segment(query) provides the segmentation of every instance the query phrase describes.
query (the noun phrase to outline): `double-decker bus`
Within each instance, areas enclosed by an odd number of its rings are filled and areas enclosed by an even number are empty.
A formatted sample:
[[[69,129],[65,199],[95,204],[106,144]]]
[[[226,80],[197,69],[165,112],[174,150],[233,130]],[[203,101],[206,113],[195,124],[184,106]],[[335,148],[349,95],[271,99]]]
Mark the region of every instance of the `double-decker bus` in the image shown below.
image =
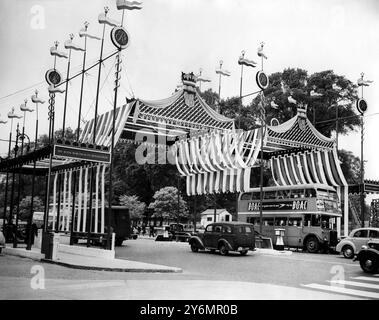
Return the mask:
[[[286,247],[302,248],[312,253],[318,252],[321,249],[325,249],[337,246],[337,218],[342,217],[336,189],[327,185],[319,184],[303,184],[305,185],[265,187],[263,189],[262,214],[262,231],[263,235],[271,237],[274,244],[275,242],[275,229],[281,228],[285,230],[285,235],[283,240]],[[238,221],[253,223],[257,232],[260,228],[260,188],[252,188],[248,192],[240,193],[238,207]]]

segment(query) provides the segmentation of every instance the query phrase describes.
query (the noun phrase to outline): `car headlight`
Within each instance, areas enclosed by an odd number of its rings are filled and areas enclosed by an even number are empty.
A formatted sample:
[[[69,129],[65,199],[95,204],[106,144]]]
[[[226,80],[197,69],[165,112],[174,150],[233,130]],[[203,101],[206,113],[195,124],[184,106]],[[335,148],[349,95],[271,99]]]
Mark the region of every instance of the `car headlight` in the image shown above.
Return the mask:
[[[364,250],[366,250],[368,247],[366,245],[362,245],[361,249]]]

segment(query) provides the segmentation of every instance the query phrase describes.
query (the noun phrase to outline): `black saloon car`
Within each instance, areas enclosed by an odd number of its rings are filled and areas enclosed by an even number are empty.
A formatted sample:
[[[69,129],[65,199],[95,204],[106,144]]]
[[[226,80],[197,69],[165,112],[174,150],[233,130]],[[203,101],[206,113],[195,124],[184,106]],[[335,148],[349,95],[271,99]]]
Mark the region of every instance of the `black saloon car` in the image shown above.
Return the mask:
[[[199,250],[205,250],[207,249],[213,252],[219,249],[220,255],[227,255],[230,251],[234,251],[238,252],[242,255],[246,255],[249,250],[253,250],[255,247],[255,240],[254,227],[252,224],[240,222],[221,222],[217,223],[208,224],[203,233],[199,233],[193,236],[188,240],[192,251],[196,252]]]
[[[358,260],[363,271],[367,273],[379,273],[379,239],[373,239],[368,242],[367,246],[362,246],[362,248],[354,259],[355,260],[353,261]]]

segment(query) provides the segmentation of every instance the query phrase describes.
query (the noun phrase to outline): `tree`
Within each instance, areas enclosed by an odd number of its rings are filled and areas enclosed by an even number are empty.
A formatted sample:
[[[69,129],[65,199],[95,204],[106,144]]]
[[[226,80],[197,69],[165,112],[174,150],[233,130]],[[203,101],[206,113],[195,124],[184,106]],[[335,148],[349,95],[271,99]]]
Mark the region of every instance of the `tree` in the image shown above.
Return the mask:
[[[307,106],[307,114],[312,123],[315,115],[315,125],[316,129],[326,136],[330,137],[332,132],[336,130],[336,109],[338,109],[338,133],[345,134],[354,129],[360,124],[360,119],[354,111],[355,107],[355,102],[358,98],[357,93],[357,86],[343,76],[337,75],[331,70],[324,71],[315,73],[309,76],[306,70],[289,68],[282,71],[269,75],[270,83],[269,87],[265,91],[265,96],[268,101],[273,101],[279,106],[277,109],[266,107],[267,123],[274,117],[278,119],[280,123],[288,120],[296,114],[297,110],[296,105],[289,102],[288,98],[290,95],[300,104]],[[258,104],[261,98],[257,97],[253,101],[251,107],[258,112]],[[312,96],[310,91],[312,91],[322,96]]]
[[[354,155],[351,151],[348,151],[341,149],[338,151],[338,155],[340,162],[341,160],[341,168],[344,175],[346,179],[348,184],[359,184],[360,182],[360,158],[355,156]]]
[[[122,195],[119,200],[121,205],[125,206],[129,208],[130,218],[134,220],[138,220],[138,219],[142,218],[146,208],[146,204],[140,201],[139,200],[137,196],[133,195],[132,196],[126,195]]]
[[[173,220],[178,220],[178,221],[182,218],[188,218],[188,212],[186,203],[183,199],[181,195],[179,195],[179,207],[178,204],[178,189],[174,187],[165,187],[157,191],[154,195],[154,202],[150,203],[149,208],[154,210],[153,218],[154,217]]]
[[[22,220],[28,220],[30,217],[31,201],[32,197],[31,196],[27,196],[21,200],[19,208],[19,219]],[[42,201],[39,197],[35,196],[33,202],[33,212],[38,211],[43,211],[44,209],[44,205]],[[16,208],[14,208],[14,213],[16,213]]]

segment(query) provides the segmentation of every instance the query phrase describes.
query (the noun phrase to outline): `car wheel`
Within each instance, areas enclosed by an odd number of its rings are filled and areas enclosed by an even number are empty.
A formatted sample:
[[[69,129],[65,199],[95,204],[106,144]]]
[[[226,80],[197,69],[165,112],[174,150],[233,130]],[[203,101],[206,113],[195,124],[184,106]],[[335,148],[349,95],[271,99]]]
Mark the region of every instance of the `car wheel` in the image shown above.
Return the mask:
[[[343,256],[348,259],[352,259],[354,256],[354,249],[349,245],[345,245],[342,249]]]
[[[191,243],[191,248],[192,252],[198,252],[199,249],[198,248],[196,244],[195,243]]]
[[[240,254],[243,256],[247,254],[248,252],[248,250],[242,250],[244,251],[240,251]]]
[[[378,271],[378,259],[376,256],[369,254],[364,256],[360,259],[360,265],[363,271],[370,274],[375,273]]]
[[[224,255],[228,255],[228,251],[227,247],[223,244],[222,244],[219,249],[221,255],[226,256]]]
[[[317,253],[319,250],[320,246],[319,242],[317,238],[313,236],[312,236],[308,238],[305,245],[308,252],[311,253]]]

